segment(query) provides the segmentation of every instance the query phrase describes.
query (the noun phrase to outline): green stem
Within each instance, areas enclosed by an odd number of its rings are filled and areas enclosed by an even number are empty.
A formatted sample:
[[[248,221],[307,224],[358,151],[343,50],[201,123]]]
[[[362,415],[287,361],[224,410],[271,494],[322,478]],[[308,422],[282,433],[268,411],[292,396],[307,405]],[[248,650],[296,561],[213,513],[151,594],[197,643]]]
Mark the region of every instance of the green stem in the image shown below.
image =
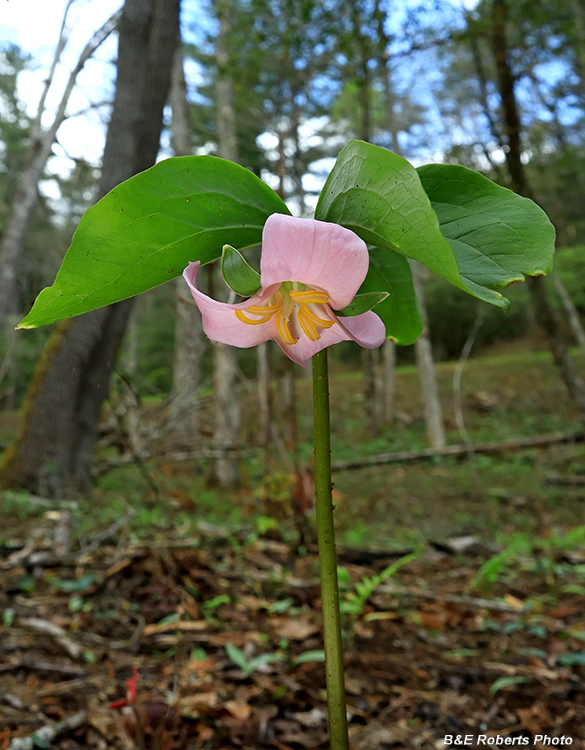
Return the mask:
[[[344,672],[336,554],[334,530],[331,473],[330,426],[327,349],[313,356],[313,391],[314,437],[316,514],[320,568],[327,694],[331,750],[349,750],[344,679]]]

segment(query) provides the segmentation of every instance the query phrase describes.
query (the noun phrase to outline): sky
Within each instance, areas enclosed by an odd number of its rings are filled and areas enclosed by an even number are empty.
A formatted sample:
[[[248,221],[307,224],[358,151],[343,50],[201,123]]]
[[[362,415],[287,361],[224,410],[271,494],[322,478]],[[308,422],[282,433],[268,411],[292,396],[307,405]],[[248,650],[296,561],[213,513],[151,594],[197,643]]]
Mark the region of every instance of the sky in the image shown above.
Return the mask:
[[[95,165],[99,165],[104,144],[107,110],[94,105],[112,98],[115,70],[111,62],[116,52],[116,38],[113,34],[100,48],[78,77],[78,83],[71,97],[67,111],[78,115],[68,118],[61,127],[54,150],[57,155],[49,163],[49,171],[65,174],[74,163],[66,157],[82,158]],[[0,0],[0,47],[14,43],[33,56],[30,69],[22,74],[19,80],[19,95],[27,105],[29,114],[34,115],[42,90],[44,77],[49,69],[58,37],[67,0]],[[70,69],[74,66],[82,49],[95,31],[123,4],[123,0],[75,0],[68,14],[69,39],[47,101],[47,115],[42,124],[49,124],[51,111],[57,106],[66,83]],[[473,7],[478,0],[463,0],[466,7]],[[450,0],[456,6],[461,7],[461,0]],[[189,10],[197,4],[184,4]],[[51,191],[50,185],[46,185],[43,192]],[[413,0],[403,0],[405,6]]]
[[[34,116],[59,36],[66,0],[0,0],[0,45],[16,44],[33,57],[30,69],[21,75],[19,81],[19,96],[26,102],[29,113]],[[104,140],[103,112],[87,110],[92,105],[103,100],[112,92],[114,69],[110,62],[115,53],[115,38],[113,34],[86,64],[69,101],[68,112],[80,115],[68,119],[59,130],[59,140],[65,148],[56,147],[55,152],[85,158],[93,164],[99,164]],[[122,4],[120,0],[77,0],[70,10],[68,18],[69,39],[47,100],[47,116],[43,121],[44,126],[50,122],[50,114],[59,102],[68,78],[70,69],[75,65],[81,51],[92,35]],[[62,171],[65,163],[53,165]]]

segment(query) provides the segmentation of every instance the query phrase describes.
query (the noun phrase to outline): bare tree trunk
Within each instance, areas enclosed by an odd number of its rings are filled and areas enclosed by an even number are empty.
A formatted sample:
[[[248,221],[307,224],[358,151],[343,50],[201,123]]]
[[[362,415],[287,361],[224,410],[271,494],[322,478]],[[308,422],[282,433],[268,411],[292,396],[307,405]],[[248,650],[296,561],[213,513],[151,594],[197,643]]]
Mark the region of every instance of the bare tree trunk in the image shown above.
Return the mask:
[[[423,329],[415,344],[415,351],[424,405],[425,421],[427,436],[433,449],[438,449],[445,446],[445,434],[433,356],[428,327],[428,318],[424,298],[422,268],[413,260],[412,266],[415,289],[418,296],[423,316]]]
[[[364,349],[362,353],[363,361],[364,385],[364,402],[368,432],[372,435],[377,435],[379,431],[379,420],[377,392],[377,363],[379,356],[378,350]]]
[[[507,13],[507,0],[492,0],[493,20],[491,42],[503,112],[505,133],[507,140],[506,165],[514,191],[537,202],[528,182],[522,161],[521,132],[521,125],[515,91],[515,82],[509,61],[506,29]],[[547,335],[556,365],[571,397],[578,408],[580,420],[585,424],[585,385],[578,373],[570,356],[564,333],[558,317],[551,305],[542,276],[536,277],[529,277],[527,282],[531,292],[537,321]]]
[[[378,45],[378,52],[379,62],[383,70],[382,79],[384,90],[384,97],[386,113],[386,123],[392,139],[392,149],[396,154],[401,155],[401,151],[398,136],[399,129],[394,110],[394,103],[395,97],[392,84],[391,72],[390,68],[389,39],[385,29],[384,23],[385,15],[381,7],[380,0],[376,0],[374,8],[374,15],[377,23]]]
[[[90,468],[102,403],[108,391],[109,380],[131,308],[131,301],[125,301],[61,323],[53,335],[39,362],[24,405],[18,436],[0,463],[0,486],[24,487],[41,494],[60,496],[88,491],[90,484]],[[178,40],[180,0],[126,0],[120,20],[116,94],[105,147],[99,193],[103,195],[123,180],[153,164],[158,150],[164,105],[168,94],[172,61]]]
[[[173,398],[169,410],[167,426],[180,446],[191,447],[199,442],[199,418],[198,413],[201,372],[201,359],[203,348],[203,336],[201,316],[197,307],[192,301],[183,278],[179,277],[175,283],[177,299],[176,310],[175,343],[175,352],[173,372]],[[181,44],[177,51],[174,63],[170,96],[170,103],[172,111],[171,132],[171,143],[176,156],[192,154],[191,127],[184,69],[184,52]]]
[[[394,421],[395,413],[396,368],[396,344],[391,339],[387,339],[382,346],[382,390],[383,412],[383,419],[386,424],[390,424]]]
[[[257,346],[257,379],[258,393],[259,415],[259,436],[261,444],[264,445],[267,453],[269,447],[272,416],[270,385],[270,350],[268,342]]]
[[[41,125],[41,118],[44,112],[45,99],[60,55],[65,43],[65,14],[59,40],[48,80],[45,85],[31,134],[32,138],[27,166],[24,170],[17,186],[4,232],[0,241],[0,329],[6,327],[9,317],[17,312],[17,293],[16,289],[18,266],[28,225],[38,201],[38,183],[41,178],[52,149],[58,129],[64,120],[67,105],[78,75],[94,52],[116,27],[120,14],[116,13],[94,34],[83,50],[74,68],[71,72],[56,113],[50,127],[43,131]]]
[[[585,97],[585,12],[581,0],[570,0],[571,8],[573,14],[574,20],[575,39],[576,43],[575,48],[575,54],[576,70],[579,76],[581,84],[581,94]]]
[[[213,478],[222,486],[229,486],[237,483],[239,472],[235,449],[237,445],[240,423],[240,410],[235,388],[237,376],[237,350],[224,344],[214,343],[214,391],[216,402],[216,411],[214,435],[215,447],[226,451],[223,456],[216,459],[213,468]],[[220,25],[216,55],[218,66],[217,95],[219,156],[237,162],[238,156],[234,93],[234,84],[230,69],[230,60],[231,6],[229,0],[221,0],[218,5],[218,18]]]
[[[381,7],[380,0],[375,0],[374,13],[377,25],[379,62],[383,71],[382,76],[384,91],[384,99],[386,114],[386,124],[391,137],[392,149],[398,156],[402,155],[398,135],[399,131],[394,109],[394,103],[395,97],[393,89],[390,66],[389,39],[386,33],[384,23],[385,15]],[[392,424],[394,417],[396,350],[396,344],[388,338],[384,343],[382,349],[382,373],[380,394],[383,406],[383,421],[387,424]]]
[[[578,311],[569,293],[555,269],[551,274],[556,289],[560,297],[572,330],[574,336],[580,350],[581,355],[585,360],[585,331]]]
[[[119,357],[119,361],[120,367],[128,373],[133,378],[137,375],[138,369],[139,337],[139,304],[134,304],[128,320],[127,327]]]
[[[284,362],[283,385],[283,396],[286,431],[288,445],[293,457],[293,462],[296,468],[298,462],[298,420],[296,390],[296,378],[299,371],[299,367],[285,356]]]

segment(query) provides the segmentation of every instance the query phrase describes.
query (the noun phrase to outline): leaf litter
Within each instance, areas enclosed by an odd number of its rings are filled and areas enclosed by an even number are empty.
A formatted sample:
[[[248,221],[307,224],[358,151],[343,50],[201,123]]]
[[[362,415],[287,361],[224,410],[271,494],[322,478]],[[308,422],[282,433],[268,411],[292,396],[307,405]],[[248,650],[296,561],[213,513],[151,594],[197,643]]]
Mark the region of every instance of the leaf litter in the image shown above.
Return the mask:
[[[282,541],[227,537],[203,531],[196,538],[143,541],[135,546],[111,537],[86,554],[55,559],[38,543],[10,550],[0,562],[0,603],[4,614],[0,638],[0,750],[47,746],[63,750],[121,748],[214,750],[224,748],[295,750],[328,747],[317,559],[313,552],[303,556]],[[351,605],[360,586],[386,570],[388,559],[344,566],[342,600],[349,604],[344,620],[347,699],[352,750],[441,748],[445,734],[491,734],[532,738],[537,734],[572,737],[576,748],[585,738],[585,689],[583,685],[585,624],[584,596],[578,591],[551,597],[550,572],[518,574],[512,585],[494,583],[489,598],[480,598],[470,586],[485,560],[430,547],[370,592],[357,615]],[[135,685],[135,702],[128,700],[127,683]],[[144,745],[136,738],[139,724],[146,737]]]

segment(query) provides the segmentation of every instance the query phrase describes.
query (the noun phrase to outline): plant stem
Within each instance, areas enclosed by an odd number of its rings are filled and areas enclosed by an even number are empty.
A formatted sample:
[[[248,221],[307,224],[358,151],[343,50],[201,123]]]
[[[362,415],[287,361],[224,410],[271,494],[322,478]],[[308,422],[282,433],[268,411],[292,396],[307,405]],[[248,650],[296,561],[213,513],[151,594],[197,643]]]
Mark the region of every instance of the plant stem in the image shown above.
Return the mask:
[[[329,392],[327,354],[326,349],[313,356],[313,395],[314,429],[315,485],[317,527],[321,584],[327,695],[331,750],[349,750],[346,708],[337,568],[333,515],[331,470]]]

